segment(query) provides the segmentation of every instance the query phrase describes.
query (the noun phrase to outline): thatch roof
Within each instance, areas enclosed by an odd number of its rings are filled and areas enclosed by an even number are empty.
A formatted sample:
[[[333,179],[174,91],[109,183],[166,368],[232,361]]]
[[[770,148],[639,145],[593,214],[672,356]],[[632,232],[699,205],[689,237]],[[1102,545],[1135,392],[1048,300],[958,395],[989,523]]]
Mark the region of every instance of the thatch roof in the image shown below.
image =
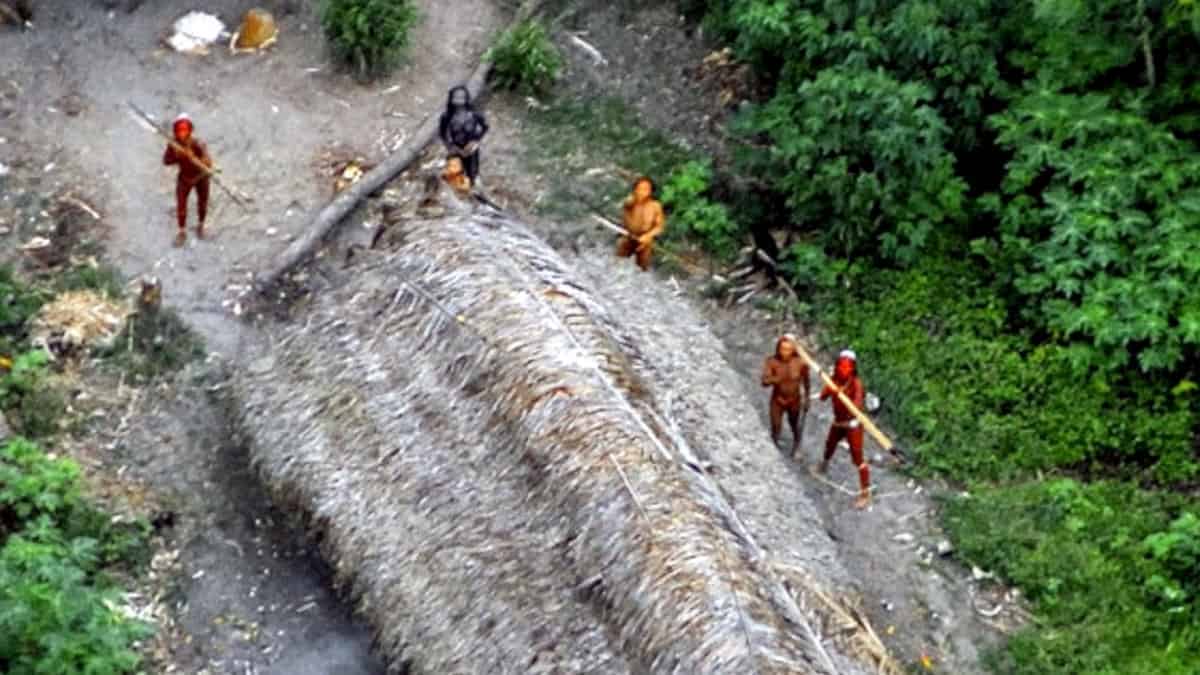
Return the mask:
[[[521,225],[497,213],[480,213],[398,223],[403,243],[392,251],[368,253],[350,283],[319,295],[295,325],[284,327],[235,385],[243,430],[256,465],[277,498],[310,513],[341,579],[349,581],[394,667],[420,673],[865,673],[828,634],[808,590],[838,588],[847,582],[818,516],[788,473],[714,339],[683,303],[651,289],[673,305],[667,312],[644,300],[648,280],[580,261],[601,279],[593,284]]]

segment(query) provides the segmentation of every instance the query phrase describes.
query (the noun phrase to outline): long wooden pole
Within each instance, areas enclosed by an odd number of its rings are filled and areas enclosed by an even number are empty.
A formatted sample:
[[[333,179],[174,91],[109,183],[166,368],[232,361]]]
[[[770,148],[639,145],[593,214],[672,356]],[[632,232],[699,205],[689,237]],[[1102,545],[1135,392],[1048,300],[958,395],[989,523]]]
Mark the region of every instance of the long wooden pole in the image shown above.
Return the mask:
[[[629,230],[619,225],[614,221],[594,211],[591,215],[595,221],[603,227],[617,234],[623,235],[632,239],[636,239],[636,235],[632,234]],[[659,252],[669,257],[674,259],[682,265],[696,270],[700,269],[693,263],[687,260],[671,249],[660,242],[656,242],[655,247]]]
[[[233,201],[243,208],[249,210],[247,202],[252,201],[250,197],[233,189],[222,180],[213,168],[207,166],[192,154],[189,149],[181,145],[170,135],[156,125],[150,116],[131,102],[127,101],[128,106],[132,109],[136,120],[146,128],[154,132],[165,139],[177,153],[182,155],[195,166],[200,169],[230,196]]]
[[[833,390],[838,398],[880,446],[901,461],[906,460],[903,451],[892,442],[863,411],[858,408],[854,403],[821,367],[816,361],[799,343],[795,344],[798,353],[820,377],[824,384]]]

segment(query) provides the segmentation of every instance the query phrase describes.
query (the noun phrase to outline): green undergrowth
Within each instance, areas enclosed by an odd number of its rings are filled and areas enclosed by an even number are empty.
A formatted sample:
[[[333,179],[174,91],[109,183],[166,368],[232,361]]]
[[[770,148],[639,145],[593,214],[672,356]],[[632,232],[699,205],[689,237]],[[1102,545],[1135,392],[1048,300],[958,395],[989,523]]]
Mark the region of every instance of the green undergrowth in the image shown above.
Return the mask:
[[[120,608],[121,590],[116,578],[136,571],[148,564],[150,526],[144,521],[117,521],[88,503],[81,492],[79,467],[71,460],[52,458],[31,442],[16,438],[0,446],[0,671],[10,675],[40,675],[46,673],[135,673],[140,661],[134,643],[152,634],[149,626],[126,616]]]
[[[935,472],[959,481],[1007,480],[1058,469],[1168,483],[1193,480],[1200,472],[1191,440],[1196,392],[1192,387],[1158,388],[1134,376],[1077,370],[1069,346],[1035,343],[1030,336],[1013,331],[1005,308],[973,264],[944,257],[931,257],[908,270],[858,270],[851,289],[827,294],[821,305],[826,344],[852,346],[860,355],[863,373],[873,389],[884,398],[889,422],[914,445],[921,471]]]
[[[945,520],[963,561],[993,571],[1025,591],[1037,619],[987,658],[993,673],[1193,673],[1200,651],[1196,575],[1200,530],[1195,520],[1200,504],[1161,487],[1195,481],[1199,468],[1191,432],[1195,424],[1195,390],[1187,385],[1159,388],[1137,377],[1105,372],[1080,372],[1068,346],[1039,342],[1013,327],[1005,308],[977,264],[948,256],[930,256],[907,270],[869,270],[855,263],[827,264],[819,251],[796,250],[792,258],[796,282],[815,296],[825,344],[852,347],[858,352],[865,382],[884,399],[886,420],[912,447],[917,475],[939,475],[973,487],[971,497],[948,502]]]
[[[665,176],[678,166],[697,158],[662,134],[641,125],[634,112],[619,99],[608,97],[578,99],[552,98],[545,107],[531,110],[529,114],[534,140],[530,144],[527,159],[546,187],[546,193],[539,203],[543,215],[569,220],[585,220],[593,211],[611,215],[631,189],[634,177],[642,175],[656,177]]]
[[[1200,528],[1200,504],[1178,496],[1138,489],[1129,483],[1104,481],[1085,484],[1069,478],[983,489],[947,503],[945,521],[964,561],[983,567],[1018,585],[1034,604],[1034,625],[1011,639],[1004,651],[990,654],[988,664],[994,672],[1035,675],[1046,673],[1085,673],[1099,675],[1192,675],[1200,661]]]
[[[117,299],[124,297],[121,277],[110,267],[80,264],[43,272],[34,280],[22,277],[10,267],[0,266],[0,383],[0,409],[19,438],[0,443],[0,674],[33,675],[68,673],[122,674],[139,672],[138,642],[151,634],[151,627],[128,616],[122,608],[123,585],[148,566],[150,526],[144,520],[114,518],[85,497],[80,467],[72,461],[49,454],[42,448],[54,447],[68,417],[64,395],[47,353],[30,345],[29,324],[42,306],[64,290],[92,289]],[[134,320],[107,353],[99,354],[102,365],[126,369],[138,379],[163,376],[202,354],[201,344],[172,312],[164,311],[149,319]]]
[[[166,376],[176,372],[189,363],[204,358],[205,352],[204,341],[188,327],[173,309],[164,308],[153,314],[132,316],[110,347],[97,352],[110,366],[130,374],[140,382]]]

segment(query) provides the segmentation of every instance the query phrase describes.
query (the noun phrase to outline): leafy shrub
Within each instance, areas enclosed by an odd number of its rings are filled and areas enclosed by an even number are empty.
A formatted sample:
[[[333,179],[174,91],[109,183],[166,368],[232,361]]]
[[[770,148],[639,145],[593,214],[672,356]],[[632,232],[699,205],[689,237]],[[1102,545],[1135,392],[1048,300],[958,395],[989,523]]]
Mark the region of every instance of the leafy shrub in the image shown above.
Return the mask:
[[[321,21],[335,57],[350,68],[362,79],[380,75],[394,67],[402,57],[409,43],[409,32],[418,19],[417,11],[411,0],[325,0],[321,15]]]
[[[773,188],[785,194],[795,222],[810,227],[820,224],[827,248],[846,256],[857,254],[877,255],[901,262],[911,262],[930,240],[935,229],[951,225],[962,218],[965,183],[955,174],[954,158],[946,149],[948,128],[929,103],[933,91],[924,85],[897,81],[885,73],[856,67],[828,68],[793,89],[781,89],[770,102],[746,115],[740,122],[743,132],[764,135],[772,142],[769,148],[751,156],[749,163],[756,174],[765,176]]]
[[[1200,217],[1200,154],[1167,130],[1131,112],[1121,111],[1102,96],[1080,97],[1041,91],[1026,96],[1007,112],[992,119],[1000,132],[999,141],[1014,153],[1003,188],[1004,197],[989,201],[1000,220],[1000,260],[1014,270],[1013,286],[1029,301],[1028,317],[1063,340],[1080,339],[1092,348],[1075,350],[1081,367],[1124,368],[1132,358],[1143,371],[1175,369],[1200,348],[1200,231],[1193,226]]]
[[[0,264],[0,356],[12,357],[19,348],[26,335],[25,329],[26,323],[40,308],[46,299],[45,294],[33,289],[17,280],[11,266]]]
[[[1193,512],[1186,512],[1174,520],[1166,531],[1158,532],[1146,537],[1143,543],[1144,550],[1151,560],[1161,567],[1161,573],[1152,574],[1145,582],[1146,589],[1168,614],[1186,614],[1200,609],[1200,577],[1196,573],[1200,568],[1200,518]]]
[[[484,58],[493,64],[492,75],[497,88],[512,90],[525,95],[534,95],[546,93],[556,80],[562,67],[562,58],[541,24],[533,19],[527,20],[505,32],[489,50]]]
[[[712,180],[711,164],[706,162],[690,161],[675,169],[664,182],[659,196],[668,213],[668,231],[674,226],[686,228],[687,233],[702,243],[706,249],[721,259],[730,259],[736,255],[739,245],[740,226],[734,220],[725,206],[706,197]]]
[[[782,257],[781,267],[795,288],[809,293],[834,291],[840,282],[858,277],[862,270],[861,263],[827,255],[823,247],[809,242],[801,242],[792,245]]]
[[[41,349],[20,354],[13,362],[11,370],[6,373],[0,372],[0,409],[13,415],[10,419],[18,431],[26,436],[38,438],[57,432],[65,407],[60,395],[47,384],[47,369],[48,357]]]
[[[1194,516],[1184,515],[1172,522],[1169,514],[1182,506],[1182,499],[1141,491],[1127,484],[1102,482],[1085,485],[1067,478],[1053,481],[977,491],[968,498],[953,499],[946,504],[946,523],[964,560],[996,572],[1019,585],[1034,604],[1036,623],[1018,635],[1000,652],[990,656],[993,671],[1025,674],[1068,673],[1185,675],[1194,671],[1196,653],[1200,653],[1200,632],[1195,629],[1200,602],[1194,593],[1196,554],[1200,539]],[[1189,589],[1171,594],[1171,609],[1162,611],[1162,595],[1155,592],[1161,581]],[[1193,565],[1183,571],[1177,565]]]
[[[117,607],[121,594],[103,572],[106,567],[117,564],[145,564],[149,526],[143,521],[119,524],[87,504],[80,492],[78,467],[68,460],[50,459],[36,446],[19,438],[0,447],[0,608],[0,668],[12,675],[32,675],[44,673],[135,673],[139,660],[132,643],[151,634],[148,626],[124,617]]]

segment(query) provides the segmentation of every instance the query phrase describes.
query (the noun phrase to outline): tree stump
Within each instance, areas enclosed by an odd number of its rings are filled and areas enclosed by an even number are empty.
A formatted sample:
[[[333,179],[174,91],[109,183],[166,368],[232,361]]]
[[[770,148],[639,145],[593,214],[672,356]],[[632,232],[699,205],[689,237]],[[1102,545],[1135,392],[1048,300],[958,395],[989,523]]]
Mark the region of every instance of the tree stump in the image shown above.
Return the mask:
[[[161,308],[162,296],[161,281],[157,277],[145,276],[140,281],[140,288],[137,306],[137,312],[141,315],[156,315]]]

